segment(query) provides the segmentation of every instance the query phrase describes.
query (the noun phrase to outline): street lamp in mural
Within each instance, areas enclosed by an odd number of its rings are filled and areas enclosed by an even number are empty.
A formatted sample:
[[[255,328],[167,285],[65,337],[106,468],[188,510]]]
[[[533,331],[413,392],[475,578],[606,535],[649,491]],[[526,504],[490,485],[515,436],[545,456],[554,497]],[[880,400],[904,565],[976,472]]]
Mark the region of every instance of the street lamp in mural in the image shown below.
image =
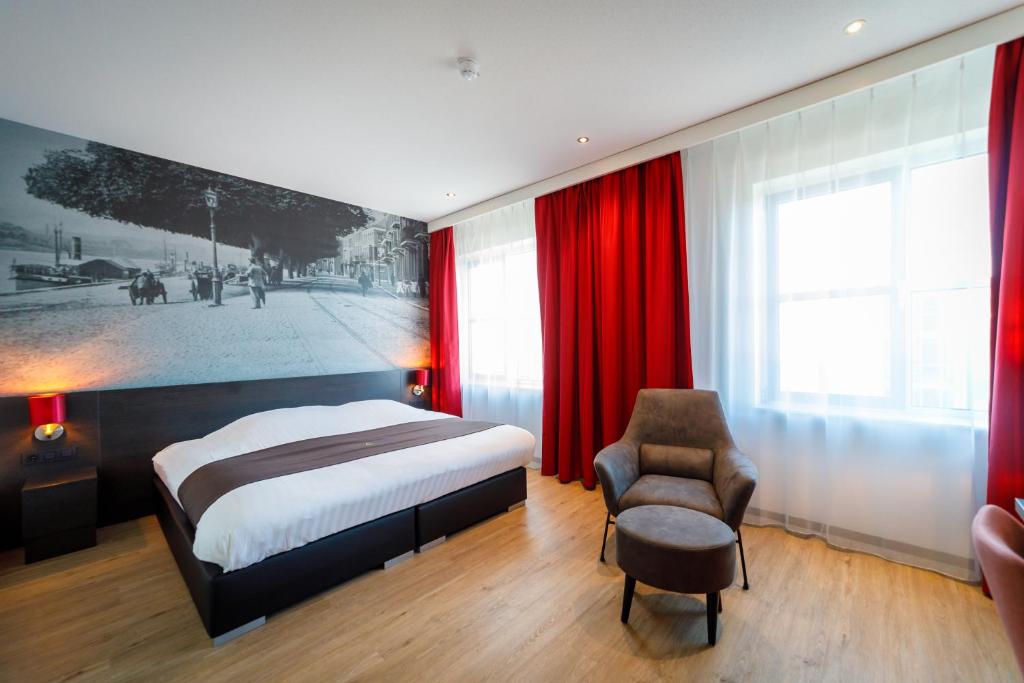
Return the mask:
[[[218,263],[217,246],[215,219],[215,213],[218,206],[218,196],[209,186],[204,193],[204,198],[210,214],[210,237],[212,245],[213,283],[214,305],[218,306],[222,304],[222,281]]]

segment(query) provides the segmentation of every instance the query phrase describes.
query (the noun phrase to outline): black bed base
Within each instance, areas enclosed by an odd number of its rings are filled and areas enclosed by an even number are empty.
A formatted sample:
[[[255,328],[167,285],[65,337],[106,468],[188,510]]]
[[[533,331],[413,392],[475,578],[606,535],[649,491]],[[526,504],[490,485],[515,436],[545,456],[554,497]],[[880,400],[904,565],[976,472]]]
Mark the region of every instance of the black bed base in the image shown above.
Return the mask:
[[[162,529],[208,634],[215,641],[234,632],[244,632],[248,625],[374,568],[381,568],[387,562],[506,510],[526,499],[525,468],[518,468],[454,492],[438,499],[342,531],[235,571],[224,573],[218,565],[201,561],[193,555],[194,531],[188,519],[159,478],[155,478],[157,493],[157,515]]]
[[[416,550],[438,539],[456,532],[506,510],[527,499],[525,468],[514,470],[456,491],[437,499],[416,506]]]

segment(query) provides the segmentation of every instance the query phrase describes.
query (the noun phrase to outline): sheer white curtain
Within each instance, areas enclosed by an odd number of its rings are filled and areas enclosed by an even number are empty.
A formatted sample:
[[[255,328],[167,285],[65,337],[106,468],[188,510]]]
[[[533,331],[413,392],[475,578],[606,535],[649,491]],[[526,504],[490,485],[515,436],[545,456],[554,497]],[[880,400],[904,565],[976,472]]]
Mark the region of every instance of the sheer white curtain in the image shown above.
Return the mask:
[[[529,199],[454,226],[463,413],[466,418],[498,421],[519,426],[533,433],[536,439],[535,461],[539,466],[540,456],[542,415],[542,367],[540,317],[537,272],[537,255],[533,201]]]
[[[828,542],[967,579],[977,578],[970,538],[970,520],[984,498],[987,451],[989,259],[985,146],[993,51],[983,50],[714,140],[684,151],[684,168],[695,384],[719,390],[736,439],[759,467],[760,481],[747,519],[825,538]]]

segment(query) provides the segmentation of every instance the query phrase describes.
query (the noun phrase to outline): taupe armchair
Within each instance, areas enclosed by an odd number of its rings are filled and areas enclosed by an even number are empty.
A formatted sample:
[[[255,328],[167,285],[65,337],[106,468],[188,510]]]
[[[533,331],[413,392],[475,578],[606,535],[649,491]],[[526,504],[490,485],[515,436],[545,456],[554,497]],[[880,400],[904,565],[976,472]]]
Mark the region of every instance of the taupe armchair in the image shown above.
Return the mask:
[[[745,590],[749,588],[740,527],[748,504],[757,482],[757,468],[736,446],[729,431],[717,393],[712,391],[672,389],[642,389],[638,394],[632,415],[624,436],[598,453],[595,459],[595,468],[602,487],[607,513],[600,558],[603,563],[609,525],[621,511],[642,505],[673,505],[703,512],[723,521],[735,531],[740,551]]]

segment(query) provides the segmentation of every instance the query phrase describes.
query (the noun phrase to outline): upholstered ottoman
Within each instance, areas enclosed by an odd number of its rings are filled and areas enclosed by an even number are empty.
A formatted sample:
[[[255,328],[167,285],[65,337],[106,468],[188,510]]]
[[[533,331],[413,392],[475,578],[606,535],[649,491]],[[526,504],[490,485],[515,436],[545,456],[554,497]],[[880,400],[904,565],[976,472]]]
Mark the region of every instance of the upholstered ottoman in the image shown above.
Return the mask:
[[[735,574],[735,538],[729,526],[708,514],[674,506],[650,505],[626,509],[616,519],[616,552],[618,565],[626,575],[621,620],[627,623],[636,582],[679,593],[705,593],[707,598],[708,642],[714,646],[717,635],[717,616],[720,609],[719,592],[732,584]]]

